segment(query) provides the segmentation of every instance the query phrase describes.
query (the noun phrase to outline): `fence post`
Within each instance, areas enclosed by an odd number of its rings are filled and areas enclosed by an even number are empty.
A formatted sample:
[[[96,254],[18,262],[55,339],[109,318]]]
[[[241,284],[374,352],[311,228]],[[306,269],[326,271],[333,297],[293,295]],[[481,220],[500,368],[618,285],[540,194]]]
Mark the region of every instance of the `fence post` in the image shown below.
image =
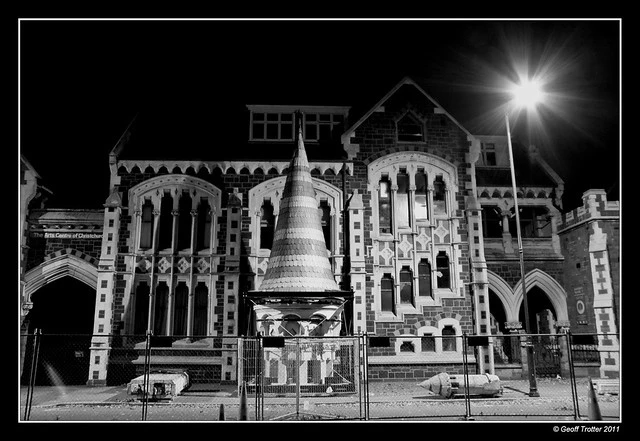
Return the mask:
[[[142,405],[142,421],[146,421],[148,408],[149,385],[150,379],[150,347],[152,331],[147,330],[146,334],[145,349],[144,359],[143,374],[143,382]]]
[[[35,382],[35,378],[37,374],[37,367],[39,352],[41,329],[35,329],[34,332],[33,348],[31,365],[27,391],[27,396],[25,406],[25,411],[24,418],[27,422],[30,417],[31,408],[32,404],[34,387]]]
[[[467,355],[468,348],[468,344],[467,335],[465,331],[462,336],[463,360],[463,368],[465,387],[464,386],[465,404],[465,419],[468,420],[474,419],[471,416],[470,403],[469,384],[468,361],[468,353]],[[476,354],[480,352],[479,350]],[[476,364],[477,366],[477,359]]]
[[[572,399],[574,410],[574,419],[577,420],[579,419],[579,406],[577,394],[577,387],[576,383],[574,367],[572,349],[572,335],[569,329],[565,334],[568,358],[569,370],[569,376],[571,387]]]
[[[370,412],[369,403],[369,384],[368,369],[369,365],[368,356],[368,335],[366,332],[363,336],[363,373],[364,396],[365,400],[365,421],[368,421],[370,417],[369,410]]]
[[[258,333],[257,340],[256,362],[257,366],[257,373],[255,381],[256,407],[256,421],[262,421],[264,417],[263,418],[263,414],[264,388],[264,377],[265,369],[263,365],[264,360],[262,340],[262,333]]]

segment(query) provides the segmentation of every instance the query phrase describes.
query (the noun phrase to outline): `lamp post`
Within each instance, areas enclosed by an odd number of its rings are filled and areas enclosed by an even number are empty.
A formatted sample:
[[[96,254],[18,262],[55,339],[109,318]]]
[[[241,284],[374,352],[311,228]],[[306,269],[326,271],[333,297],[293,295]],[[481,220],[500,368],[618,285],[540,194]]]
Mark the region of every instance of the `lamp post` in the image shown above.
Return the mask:
[[[508,144],[508,148],[514,205],[520,269],[522,281],[523,300],[525,320],[525,333],[530,334],[531,332],[526,284],[522,238],[516,184],[515,171],[510,130],[509,114],[508,109],[505,113],[505,118]],[[526,82],[513,89],[514,101],[516,105],[533,106],[541,97],[541,93],[535,82]],[[530,390],[529,397],[540,397],[539,393],[537,389],[535,363],[535,355],[530,335],[528,336],[526,345],[527,349],[527,360]]]

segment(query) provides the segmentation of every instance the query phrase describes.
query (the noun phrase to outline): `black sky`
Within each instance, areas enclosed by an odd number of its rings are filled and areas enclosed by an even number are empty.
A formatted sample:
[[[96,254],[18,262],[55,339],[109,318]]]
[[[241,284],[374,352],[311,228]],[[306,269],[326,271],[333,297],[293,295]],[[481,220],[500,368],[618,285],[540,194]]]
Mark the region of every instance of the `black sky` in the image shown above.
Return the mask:
[[[543,111],[543,121],[548,137],[538,143],[543,155],[566,183],[565,209],[579,205],[581,193],[590,188],[611,189],[611,197],[617,199],[620,167],[619,115],[620,95],[620,21],[616,20],[515,20],[161,20],[21,20],[19,24],[19,67],[20,151],[43,177],[43,184],[54,192],[50,208],[100,208],[108,195],[108,154],[133,116],[144,107],[175,103],[210,113],[213,130],[237,130],[247,124],[237,116],[246,104],[347,105],[366,107],[373,104],[406,75],[417,79],[434,99],[474,134],[482,134],[491,129],[482,119],[504,97],[490,90],[496,73],[513,77],[508,56],[519,43],[529,48],[532,62],[548,59],[557,52],[554,63],[563,69],[553,86],[567,95],[564,116]]]

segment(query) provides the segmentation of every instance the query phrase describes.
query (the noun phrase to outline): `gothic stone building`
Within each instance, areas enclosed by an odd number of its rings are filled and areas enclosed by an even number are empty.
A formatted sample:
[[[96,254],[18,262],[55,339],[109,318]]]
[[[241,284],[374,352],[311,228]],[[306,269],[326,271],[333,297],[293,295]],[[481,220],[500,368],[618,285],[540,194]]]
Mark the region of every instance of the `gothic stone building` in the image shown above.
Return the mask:
[[[111,193],[97,210],[45,209],[41,201],[46,189],[25,159],[22,164],[23,257],[21,264],[21,323],[24,330],[53,328],[55,323],[46,320],[47,298],[74,295],[70,292],[46,291],[47,285],[67,276],[90,288],[82,332],[90,335],[82,364],[88,384],[105,384],[114,372],[128,372],[141,361],[133,355],[148,330],[155,336],[172,336],[165,352],[151,358],[155,366],[170,368],[177,358],[188,362],[194,380],[235,381],[236,354],[222,351],[211,337],[245,335],[249,327],[243,301],[246,293],[259,289],[269,261],[284,186],[295,144],[295,113],[301,111],[303,135],[327,254],[337,285],[353,293],[350,332],[393,337],[392,346],[369,356],[370,378],[425,378],[427,364],[457,365],[462,361],[462,346],[436,337],[467,334],[498,335],[523,332],[522,294],[506,137],[472,135],[411,78],[404,78],[363,113],[344,106],[246,105],[244,126],[249,131],[222,143],[211,133],[212,122],[195,116],[138,114],[109,155]],[[611,319],[603,322],[601,308],[615,317],[617,267],[605,263],[602,252],[608,250],[609,261],[617,257],[617,235],[609,226],[617,222],[617,211],[600,197],[603,218],[589,220],[561,213],[563,182],[532,146],[514,145],[515,160],[532,333],[556,333],[565,330],[616,331]],[[475,359],[480,372],[500,372],[500,367],[519,361],[518,350],[496,341],[489,348],[479,347]],[[607,278],[607,294],[601,295],[600,279]],[[577,275],[575,261],[583,265]]]

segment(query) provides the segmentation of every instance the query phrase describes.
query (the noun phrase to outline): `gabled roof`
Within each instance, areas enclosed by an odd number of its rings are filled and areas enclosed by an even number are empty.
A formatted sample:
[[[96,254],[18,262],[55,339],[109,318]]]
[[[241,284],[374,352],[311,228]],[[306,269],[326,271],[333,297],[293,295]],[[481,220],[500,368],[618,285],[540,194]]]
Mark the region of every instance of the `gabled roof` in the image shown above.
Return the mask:
[[[30,170],[36,178],[40,179],[41,178],[40,176],[35,169],[25,157],[23,154],[20,155],[21,161],[24,165],[26,169]]]
[[[412,85],[430,101],[434,104],[439,113],[446,115],[449,118],[463,131],[470,137],[474,136],[465,128],[450,114],[440,106],[440,104],[428,94],[414,80],[409,77],[405,77],[399,82],[359,119],[344,132],[341,139],[344,144],[355,130],[366,121],[369,117],[404,85]]]

